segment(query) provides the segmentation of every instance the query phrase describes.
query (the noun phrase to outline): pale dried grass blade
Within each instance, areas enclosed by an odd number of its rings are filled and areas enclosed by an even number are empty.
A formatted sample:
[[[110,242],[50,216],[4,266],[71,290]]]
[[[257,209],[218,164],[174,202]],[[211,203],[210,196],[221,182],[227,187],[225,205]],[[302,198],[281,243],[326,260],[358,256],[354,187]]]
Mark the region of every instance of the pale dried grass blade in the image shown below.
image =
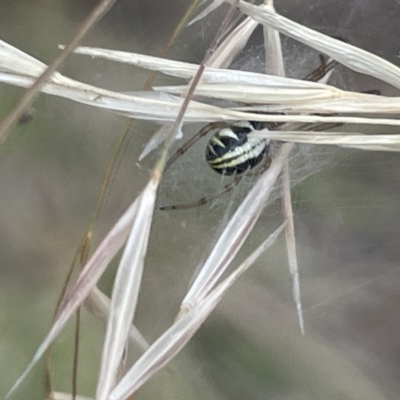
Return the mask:
[[[75,101],[97,107],[101,107],[119,114],[142,119],[149,119],[163,121],[174,121],[184,100],[164,93],[156,93],[152,92],[144,94],[140,92],[137,96],[128,96],[77,82],[75,86],[67,86],[56,84],[49,84],[44,87],[43,92],[68,98]],[[371,118],[336,116],[302,115],[266,115],[241,112],[209,105],[194,101],[191,101],[184,118],[185,122],[206,122],[224,120],[240,120],[288,122],[326,123],[330,122],[335,123],[377,124],[399,126],[400,120],[381,118]],[[7,75],[6,81],[12,80],[17,86],[29,86],[34,79],[19,77],[12,77]],[[0,72],[0,81],[5,77]]]
[[[278,76],[285,77],[285,72],[282,51],[281,42],[279,32],[272,28],[268,26],[264,26],[263,28],[265,52],[266,60],[266,72]],[[269,8],[275,12],[273,5],[273,0],[269,0],[265,3]]]
[[[241,52],[247,43],[248,40],[258,25],[258,23],[251,18],[247,18],[233,30],[210,58],[208,65],[214,68],[225,68],[229,66],[232,62],[235,57]]]
[[[113,288],[110,313],[103,350],[96,397],[97,400],[106,400],[115,383],[119,364],[120,364],[131,324],[136,307],[147,248],[149,235],[156,196],[156,192],[161,176],[158,172],[154,174],[139,198],[138,205],[138,210],[126,245],[119,265]]]
[[[9,44],[1,40],[0,41],[0,71],[5,72],[24,75],[33,76],[39,76],[46,69],[46,65],[33,57]]]
[[[200,13],[193,19],[188,23],[188,27],[189,26],[199,21],[199,20],[203,19],[209,14],[222,5],[225,1],[223,0],[213,0],[209,6],[208,6]]]
[[[74,313],[84,301],[94,287],[112,259],[121,248],[125,242],[138,210],[138,200],[137,198],[103,240],[79,275],[77,280],[68,290],[53,324],[45,338],[34,355],[31,361],[9,391],[7,397],[18,387],[61,331]]]
[[[343,93],[338,89],[334,90],[323,88],[324,89],[296,88],[281,88],[267,87],[259,85],[258,86],[246,84],[230,84],[226,83],[222,84],[206,84],[200,83],[196,88],[195,95],[233,101],[239,102],[259,104],[271,103],[286,104],[294,104],[307,102],[328,101],[336,100],[339,97],[347,95],[346,97],[349,101],[357,96],[353,93]],[[185,86],[160,86],[154,87],[154,90],[168,93],[181,95],[186,93],[188,88]]]
[[[152,97],[148,96],[129,96],[69,80],[76,83],[67,85],[51,83],[44,86],[42,92],[70,99],[74,101],[109,110],[119,114],[140,119],[147,119],[163,121],[174,121],[184,100],[161,93]],[[375,124],[399,126],[400,120],[380,118],[372,118],[333,116],[326,117],[315,115],[267,115],[241,112],[208,105],[197,102],[191,101],[185,115],[185,122],[205,122],[227,120],[235,120],[275,122],[340,123]],[[18,86],[28,87],[34,82],[33,78],[0,73],[0,81]]]
[[[134,393],[149,379],[166,364],[184,347],[218,303],[226,292],[241,275],[256,261],[259,256],[273,244],[278,236],[282,231],[285,224],[277,228],[237,269],[189,312],[180,319],[166,331],[134,365],[117,385],[110,395],[110,400],[124,400]]]
[[[195,74],[199,65],[189,63],[139,54],[99,48],[85,47],[78,47],[75,52],[77,54],[87,55],[93,58],[101,58],[136,66],[147,69],[152,70],[183,79],[191,79]],[[223,69],[207,67],[202,76],[202,82],[213,83],[231,83],[261,85],[276,87],[297,88],[316,88],[339,91],[337,88],[323,84],[295,79],[257,73],[253,72],[230,69]]]
[[[289,267],[292,278],[292,289],[293,299],[296,307],[301,333],[304,334],[304,322],[302,305],[300,291],[300,283],[298,265],[296,246],[293,211],[292,207],[290,187],[289,162],[287,159],[281,178],[283,195],[282,193],[282,208],[284,217],[288,222],[285,228],[285,234]]]
[[[173,121],[176,117],[184,100],[165,94],[157,94],[153,92],[145,93],[140,92],[137,96],[127,95],[102,89],[66,78],[62,82],[46,84],[41,90],[45,93],[66,98],[81,103],[115,112],[119,114],[134,117],[141,119],[147,119],[163,121]],[[224,111],[218,107],[211,106],[197,102],[191,101],[186,116],[187,121],[211,121],[219,118],[221,110],[224,114],[229,114],[229,111]],[[2,82],[22,87],[28,87],[34,82],[34,78],[8,74],[0,73],[0,82]]]
[[[109,318],[110,310],[110,299],[96,287],[90,292],[90,293],[84,303],[85,308],[93,315],[98,319],[106,326],[108,322]],[[131,347],[142,349],[140,350],[144,351],[148,349],[149,345],[138,329],[132,324],[129,329],[129,343]]]
[[[303,312],[300,293],[300,283],[296,248],[294,223],[290,187],[290,183],[289,160],[287,159],[281,175],[282,192],[281,197],[282,211],[284,218],[287,222],[285,229],[285,235],[289,266],[292,279],[292,287],[293,299],[296,307],[301,333],[304,334],[304,323]],[[285,76],[284,64],[283,59],[280,35],[278,31],[269,27],[264,26],[264,40],[266,48],[267,64],[268,67],[268,59],[270,60],[269,71],[267,71],[280,76]],[[274,12],[273,4],[273,0],[269,0],[268,4]]]
[[[281,44],[279,36],[279,32],[268,27],[264,27],[264,39],[265,47],[269,50],[266,50],[266,69],[267,73],[273,73],[273,71],[277,71],[275,75],[284,77],[285,73],[283,59],[282,57],[272,57],[271,54],[279,53],[282,54]]]
[[[347,92],[345,96],[330,100],[322,100],[315,102],[285,105],[274,105],[238,107],[234,109],[251,112],[278,112],[307,113],[347,113],[390,114],[400,114],[400,97],[389,97],[372,95],[359,93],[359,97],[348,97]]]
[[[245,240],[250,233],[258,218],[272,189],[274,184],[282,170],[285,160],[293,146],[291,144],[283,145],[277,157],[273,158],[270,168],[261,176],[233,215],[217,241],[195,280],[185,297],[181,306],[181,314],[186,312],[203,300],[205,296],[209,293],[240,249]]]
[[[260,23],[265,24],[288,36],[293,38],[331,57],[347,67],[357,72],[369,75],[386,82],[400,89],[400,69],[393,64],[375,55],[339,40],[330,37],[313,30],[275,13],[267,7],[258,7],[244,1],[240,0],[239,7],[243,13],[250,16]]]
[[[269,138],[273,140],[278,140],[286,142],[299,143],[333,145],[351,147],[357,147],[362,146],[366,150],[373,150],[374,148],[383,146],[392,151],[397,151],[400,144],[400,134],[368,134],[341,132],[315,132],[293,131],[268,131],[265,130],[252,134],[252,136],[262,138]]]
[[[128,52],[100,48],[80,46],[76,49],[74,53],[89,56],[93,58],[100,58],[135,66],[146,69],[159,72],[167,75],[184,79],[190,79],[195,75],[198,68],[198,64],[187,63],[168,59]]]
[[[156,131],[147,143],[144,148],[139,157],[139,161],[143,160],[143,159],[160,145],[167,139],[169,133],[172,126],[170,123],[165,123]],[[180,128],[177,134],[176,139],[181,139],[183,136],[182,130]]]
[[[53,392],[51,398],[51,400],[93,400],[95,399],[84,396],[78,395],[74,398],[71,393]]]
[[[385,146],[383,145],[365,145],[367,146],[359,145],[348,145],[342,144],[344,145],[340,145],[340,147],[357,149],[367,151],[379,151],[396,152],[400,152],[400,145]]]
[[[219,291],[224,295],[227,291],[246,270],[275,242],[277,238],[288,223],[286,221],[280,225],[253,253],[244,261],[216,288],[212,290],[212,291],[207,297],[211,295],[212,292]]]

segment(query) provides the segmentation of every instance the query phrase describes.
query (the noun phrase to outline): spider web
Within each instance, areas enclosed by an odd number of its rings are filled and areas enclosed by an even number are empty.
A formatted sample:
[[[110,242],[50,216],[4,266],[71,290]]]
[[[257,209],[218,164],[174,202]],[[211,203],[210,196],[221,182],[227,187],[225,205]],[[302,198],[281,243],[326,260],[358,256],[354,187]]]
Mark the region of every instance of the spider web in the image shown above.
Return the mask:
[[[160,192],[159,200],[161,205],[192,203],[204,197],[213,195],[222,191],[224,186],[233,179],[228,177],[223,178],[210,169],[205,161],[205,151],[206,145],[213,133],[210,133],[207,137],[202,139],[197,143],[187,153],[180,157],[167,173],[163,184],[163,188]],[[332,168],[343,158],[354,152],[353,150],[340,149],[336,146],[297,145],[291,154],[289,162],[292,188],[310,176],[327,168]],[[282,43],[285,65],[289,77],[300,78],[306,75],[320,65],[319,55],[316,51],[289,38],[283,38]],[[230,68],[263,73],[266,72],[264,46],[252,44],[255,41],[262,41],[260,30],[255,33],[245,49],[236,59]],[[235,189],[232,197],[232,192],[224,194],[211,201],[205,207],[225,207],[234,198],[241,199],[255,181],[254,178],[245,177]],[[333,75],[330,81],[337,87],[350,89],[339,68]],[[183,139],[176,144],[176,148],[179,147],[199,130],[200,125],[186,127]],[[279,197],[279,190],[275,190],[269,201],[271,203]],[[269,156],[274,156],[278,147],[275,143]]]

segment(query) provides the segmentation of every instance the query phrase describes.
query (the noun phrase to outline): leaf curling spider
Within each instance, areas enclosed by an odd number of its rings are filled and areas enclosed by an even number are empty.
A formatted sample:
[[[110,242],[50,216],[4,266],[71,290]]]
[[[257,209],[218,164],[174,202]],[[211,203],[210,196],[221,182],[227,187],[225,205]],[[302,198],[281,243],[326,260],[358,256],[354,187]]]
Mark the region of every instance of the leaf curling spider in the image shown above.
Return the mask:
[[[269,166],[271,159],[267,156],[270,145],[270,141],[266,139],[253,138],[248,136],[252,131],[263,129],[259,122],[240,121],[232,123],[220,122],[211,123],[202,128],[196,135],[182,146],[168,161],[165,169],[167,169],[197,141],[202,137],[206,136],[209,132],[217,130],[217,132],[212,136],[207,145],[205,155],[209,166],[218,173],[225,176],[233,176],[233,180],[223,187],[222,191],[210,196],[204,197],[197,201],[192,203],[159,207],[160,210],[172,210],[192,208],[206,204],[211,200],[233,189],[241,180],[248,171],[263,164],[263,169],[266,170]]]
[[[216,132],[209,141],[206,150],[206,160],[211,168],[215,171],[223,175],[239,175],[259,165],[264,158],[268,153],[270,145],[270,140],[248,137],[249,134],[256,130],[261,130],[264,126],[258,122],[246,121],[234,123]]]

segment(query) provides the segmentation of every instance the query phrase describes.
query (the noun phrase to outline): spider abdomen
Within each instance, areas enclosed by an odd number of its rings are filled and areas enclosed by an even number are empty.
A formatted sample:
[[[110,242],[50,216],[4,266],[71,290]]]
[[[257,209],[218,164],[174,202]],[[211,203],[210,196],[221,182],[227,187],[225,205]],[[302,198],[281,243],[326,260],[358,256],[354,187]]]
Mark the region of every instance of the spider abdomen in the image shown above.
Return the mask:
[[[210,140],[206,149],[206,159],[211,168],[217,172],[226,175],[241,174],[248,170],[253,168],[259,164],[268,152],[269,146],[269,140],[250,137],[247,136],[255,129],[250,123],[243,126],[239,125],[235,125],[219,130]]]

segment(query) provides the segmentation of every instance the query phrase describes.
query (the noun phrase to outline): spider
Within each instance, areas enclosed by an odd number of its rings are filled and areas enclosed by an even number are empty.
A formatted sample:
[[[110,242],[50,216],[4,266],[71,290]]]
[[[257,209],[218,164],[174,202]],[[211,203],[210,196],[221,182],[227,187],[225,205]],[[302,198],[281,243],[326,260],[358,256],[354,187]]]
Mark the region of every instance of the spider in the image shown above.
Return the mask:
[[[206,204],[211,200],[233,189],[242,179],[246,175],[250,175],[249,171],[254,168],[264,171],[269,167],[271,160],[268,154],[270,147],[270,140],[257,138],[247,136],[252,132],[263,129],[282,126],[284,123],[266,123],[254,121],[242,121],[233,123],[221,122],[210,123],[201,129],[193,138],[188,141],[180,148],[176,152],[167,162],[165,171],[197,141],[212,131],[216,131],[207,144],[205,155],[209,166],[216,172],[225,176],[233,176],[233,180],[225,186],[222,191],[210,196],[204,197],[193,203],[164,206],[159,210],[172,210],[192,208]],[[322,81],[332,69],[336,66],[337,62],[333,60],[326,62],[325,58],[321,55],[320,57],[321,65],[315,70],[304,78],[305,80],[316,81]],[[305,130],[319,130],[330,129],[341,124],[297,124],[297,128]]]

